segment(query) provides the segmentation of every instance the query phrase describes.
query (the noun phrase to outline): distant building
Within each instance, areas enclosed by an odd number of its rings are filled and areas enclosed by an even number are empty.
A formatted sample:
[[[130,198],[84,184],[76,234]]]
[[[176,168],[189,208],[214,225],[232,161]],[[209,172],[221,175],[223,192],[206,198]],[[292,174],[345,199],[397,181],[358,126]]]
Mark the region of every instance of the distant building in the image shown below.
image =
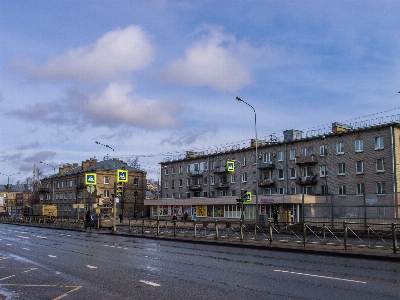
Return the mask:
[[[241,214],[240,208],[237,204],[242,189],[251,192],[251,202],[244,202],[244,214],[246,220],[256,220],[256,201],[258,201],[258,210],[261,220],[270,219],[275,211],[279,212],[280,220],[294,223],[306,218],[341,218],[352,217],[362,219],[380,219],[395,220],[399,218],[398,188],[400,175],[400,123],[392,122],[385,124],[354,128],[345,124],[332,123],[332,132],[306,137],[299,130],[285,130],[283,141],[251,141],[249,147],[240,149],[234,148],[214,153],[188,152],[186,156],[173,159],[167,159],[161,163],[161,195],[159,200],[146,200],[145,204],[151,207],[151,213],[153,217],[158,215],[167,217],[188,212],[192,217],[215,219],[238,219]],[[229,171],[227,162],[234,162],[234,172]],[[255,144],[258,148],[258,158],[255,157]],[[307,204],[307,211],[300,208]]]
[[[47,204],[54,204],[58,206],[58,216],[75,216],[77,211],[73,204],[83,204],[85,211],[89,210],[94,211],[97,209],[102,212],[111,213],[113,205],[114,193],[114,182],[116,182],[117,170],[123,169],[128,171],[128,182],[124,183],[122,195],[119,199],[119,203],[117,206],[118,213],[121,209],[126,217],[131,217],[136,216],[140,217],[148,214],[144,205],[144,200],[146,196],[146,174],[144,171],[131,167],[123,161],[116,158],[102,161],[98,161],[94,158],[84,161],[79,166],[77,163],[71,164],[67,164],[59,168],[58,174],[49,176],[41,180],[40,197],[40,203]],[[85,173],[96,174],[97,182],[95,186],[85,184]]]
[[[8,184],[4,185],[0,185],[0,211],[6,211],[10,213],[10,214],[14,214],[21,213],[22,207],[28,204],[29,195],[29,191],[27,186]]]

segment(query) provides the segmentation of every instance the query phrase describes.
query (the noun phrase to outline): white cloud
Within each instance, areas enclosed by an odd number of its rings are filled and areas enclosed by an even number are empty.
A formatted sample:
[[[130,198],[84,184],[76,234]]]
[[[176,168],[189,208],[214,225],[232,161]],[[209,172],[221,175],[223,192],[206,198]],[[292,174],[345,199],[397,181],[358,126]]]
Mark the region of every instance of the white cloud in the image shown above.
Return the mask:
[[[258,52],[244,42],[239,42],[231,35],[224,34],[221,28],[204,25],[200,27],[194,34],[205,33],[201,39],[186,49],[184,57],[176,60],[167,65],[159,74],[160,79],[167,82],[178,83],[196,87],[201,86],[209,86],[219,91],[236,91],[247,85],[252,84],[251,71],[248,65],[249,58],[246,54]]]
[[[121,72],[127,72],[141,69],[150,63],[153,58],[154,50],[149,37],[140,27],[131,25],[123,29],[119,28],[107,33],[92,44],[73,49],[64,54],[51,59],[43,65],[38,67],[33,65],[27,61],[16,63],[14,60],[14,67],[27,71],[30,76],[36,79],[53,80],[87,80],[91,81],[108,79],[117,75]]]
[[[157,100],[140,98],[139,97],[133,98],[131,94],[132,88],[130,84],[111,83],[101,95],[91,95],[89,99],[77,105],[79,110],[85,114],[85,119],[90,119],[95,123],[105,125],[112,127],[124,124],[144,128],[151,129],[176,128],[182,126],[181,113],[181,108],[177,101],[161,101]]]

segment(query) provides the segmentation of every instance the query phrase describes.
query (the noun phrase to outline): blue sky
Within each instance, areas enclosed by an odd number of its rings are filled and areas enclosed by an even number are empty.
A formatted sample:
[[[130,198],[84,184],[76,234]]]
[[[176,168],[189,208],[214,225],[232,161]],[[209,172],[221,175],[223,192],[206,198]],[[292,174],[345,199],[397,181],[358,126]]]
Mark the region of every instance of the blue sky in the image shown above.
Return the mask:
[[[94,156],[101,160],[107,154],[126,159],[137,157],[151,178],[157,178],[158,163],[170,155],[176,156],[189,151],[209,151],[238,144],[247,146],[254,137],[254,113],[250,107],[235,100],[237,95],[256,109],[258,139],[266,139],[273,133],[279,138],[286,129],[310,130],[329,129],[333,122],[354,122],[379,116],[388,117],[399,114],[400,29],[400,1],[123,1],[66,1],[43,0],[37,1],[1,0],[0,5],[0,158],[0,182],[6,183],[9,174],[12,182],[31,176],[34,164],[46,174],[51,174],[54,170],[39,161],[55,166],[82,161]],[[98,144],[95,140],[108,145],[115,151]]]

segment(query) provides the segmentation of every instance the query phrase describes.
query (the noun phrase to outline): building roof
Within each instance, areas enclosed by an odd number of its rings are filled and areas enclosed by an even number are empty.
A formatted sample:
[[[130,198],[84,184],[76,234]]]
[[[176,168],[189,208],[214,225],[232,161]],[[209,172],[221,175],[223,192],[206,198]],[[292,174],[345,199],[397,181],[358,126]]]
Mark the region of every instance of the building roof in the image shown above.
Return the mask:
[[[14,185],[10,184],[9,186],[9,190],[7,187],[9,185],[0,185],[0,191],[3,192],[24,192],[25,190],[26,189],[22,186],[18,185]]]
[[[46,177],[46,179],[54,178],[67,177],[73,175],[89,172],[104,171],[111,171],[119,169],[124,169],[130,172],[135,173],[144,173],[144,171],[138,169],[130,166],[126,163],[121,160],[114,158],[115,159],[103,160],[105,161],[96,162],[90,166],[83,168],[83,163],[74,167],[67,171],[60,173],[62,174],[57,174],[51,175]]]

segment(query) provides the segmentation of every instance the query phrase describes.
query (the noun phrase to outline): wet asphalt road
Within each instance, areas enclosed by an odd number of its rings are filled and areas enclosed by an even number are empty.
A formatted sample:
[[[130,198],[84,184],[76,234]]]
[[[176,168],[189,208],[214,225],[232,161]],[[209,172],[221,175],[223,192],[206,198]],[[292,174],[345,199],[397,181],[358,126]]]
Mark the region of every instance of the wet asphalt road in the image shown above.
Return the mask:
[[[280,252],[229,247],[185,243],[100,234],[95,231],[86,232],[19,226],[0,224],[0,299],[180,299],[365,299],[398,299],[400,292],[400,263]]]

